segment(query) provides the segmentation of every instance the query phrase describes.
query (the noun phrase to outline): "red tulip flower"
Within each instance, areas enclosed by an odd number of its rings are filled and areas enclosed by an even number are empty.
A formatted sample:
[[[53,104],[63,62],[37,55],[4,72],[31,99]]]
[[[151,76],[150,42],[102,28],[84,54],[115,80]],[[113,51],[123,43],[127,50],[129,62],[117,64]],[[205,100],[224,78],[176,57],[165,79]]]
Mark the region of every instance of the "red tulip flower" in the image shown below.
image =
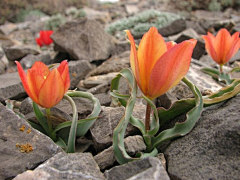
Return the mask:
[[[37,43],[40,47],[49,45],[54,42],[53,41],[50,37],[52,35],[53,31],[52,30],[42,31],[44,30],[40,31],[38,39],[37,37],[36,40]]]
[[[50,71],[48,67],[43,63],[41,62],[37,62],[28,70],[26,75],[19,62],[16,61],[17,66],[19,74],[20,77],[24,88],[27,93],[32,100],[40,106],[48,109],[59,103],[59,102],[63,97],[64,94],[68,91],[70,84],[69,68],[68,64],[66,60],[59,65],[59,67],[54,69]]]
[[[216,38],[214,35],[209,32],[208,31],[208,35],[204,35],[203,38],[205,41],[205,47],[208,53],[213,59],[214,61],[220,65],[220,67],[230,60],[237,52],[238,51],[240,47],[240,43],[239,32],[234,33],[231,37],[231,34],[225,29],[221,29],[216,36]]]
[[[143,37],[139,45],[138,50],[136,50],[134,39],[129,30],[126,30],[127,35],[131,43],[130,63],[136,80],[138,85],[145,96],[152,100],[165,93],[170,89],[179,83],[184,76],[185,76],[189,69],[192,53],[197,41],[193,39],[185,41],[179,44],[172,42],[166,43],[163,38],[155,27],[152,27]]]

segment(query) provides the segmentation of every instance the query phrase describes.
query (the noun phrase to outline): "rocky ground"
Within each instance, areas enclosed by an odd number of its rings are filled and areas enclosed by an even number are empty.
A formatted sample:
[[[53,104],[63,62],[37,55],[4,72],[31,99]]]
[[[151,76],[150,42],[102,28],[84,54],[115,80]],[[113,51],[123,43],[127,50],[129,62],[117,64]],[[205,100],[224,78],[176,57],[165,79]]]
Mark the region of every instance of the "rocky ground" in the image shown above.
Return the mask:
[[[199,70],[203,67],[216,67],[216,65],[206,53],[204,40],[200,37],[210,31],[214,33],[221,28],[225,27],[233,32],[240,31],[240,15],[238,9],[225,8],[220,11],[214,12],[205,10],[183,11],[167,1],[128,0],[118,2],[114,4],[99,4],[92,0],[83,9],[67,8],[61,14],[40,16],[26,15],[24,23],[6,23],[0,26],[0,143],[0,170],[0,179],[32,180],[37,179],[121,179],[140,179],[205,180],[209,179],[236,180],[240,178],[240,122],[239,95],[227,101],[205,109],[201,117],[192,132],[184,137],[166,143],[159,148],[159,156],[132,162],[124,165],[118,165],[113,154],[112,139],[113,130],[117,125],[124,112],[123,107],[112,107],[109,93],[111,79],[123,68],[130,67],[129,58],[130,46],[125,38],[124,29],[130,29],[138,42],[150,26],[156,25],[166,41],[174,40],[178,43],[184,40],[193,38],[198,40],[187,77],[201,90],[202,94],[209,90],[215,92],[223,86]],[[41,61],[47,64],[58,63],[68,58],[71,83],[70,88],[90,92],[99,99],[102,106],[102,110],[100,116],[85,137],[78,137],[77,142],[77,153],[67,154],[48,137],[30,127],[26,120],[22,119],[5,106],[8,99],[14,100],[16,106],[26,119],[34,121],[31,99],[27,97],[16,70],[15,60],[19,61],[25,69],[29,68],[37,61]],[[133,156],[136,152],[144,151],[146,147],[138,130],[130,124],[126,132],[125,145],[128,153]],[[184,84],[181,83],[166,94],[158,98],[156,105],[168,108],[175,100],[193,96]],[[41,29],[54,29],[52,37],[54,43],[48,48],[39,48],[34,40]],[[93,107],[90,101],[79,98],[74,98],[79,116],[83,118],[90,114]],[[67,117],[71,114],[71,106],[63,99],[55,108],[57,112],[61,111],[62,118],[68,121]],[[145,115],[145,103],[139,102],[134,111],[135,116],[143,119]],[[231,60],[225,71],[240,66],[240,50]],[[32,143],[33,152],[22,153],[16,145],[18,143]],[[126,83],[122,82],[120,86],[123,92],[129,92]],[[19,131],[23,124],[31,133]],[[234,77],[240,77],[239,73],[234,73]]]

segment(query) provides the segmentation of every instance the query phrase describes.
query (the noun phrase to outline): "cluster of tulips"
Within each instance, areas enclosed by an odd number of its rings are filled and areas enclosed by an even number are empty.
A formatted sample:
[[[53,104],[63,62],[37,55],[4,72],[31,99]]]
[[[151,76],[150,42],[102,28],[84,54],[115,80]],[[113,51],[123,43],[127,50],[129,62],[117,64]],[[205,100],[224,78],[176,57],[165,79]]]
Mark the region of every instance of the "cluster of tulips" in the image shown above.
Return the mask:
[[[113,140],[114,153],[119,163],[123,163],[148,156],[154,156],[158,153],[157,148],[162,142],[175,137],[182,136],[190,132],[201,115],[203,107],[214,104],[232,97],[240,91],[240,80],[231,79],[231,81],[226,87],[210,96],[203,98],[197,87],[184,77],[189,70],[192,54],[198,40],[193,39],[187,40],[177,44],[173,42],[165,42],[163,38],[153,26],[143,37],[139,45],[136,45],[134,39],[129,30],[125,31],[131,45],[130,62],[132,70],[128,69],[124,69],[112,80],[111,87],[111,95],[115,104],[125,106],[125,114],[114,131]],[[51,138],[56,142],[62,141],[59,135],[58,127],[53,131],[51,123],[50,109],[61,101],[62,98],[69,98],[69,96],[74,96],[85,97],[91,95],[75,91],[74,92],[68,91],[70,84],[69,69],[67,61],[63,61],[58,67],[51,70],[46,65],[41,62],[37,62],[25,73],[19,62],[16,61],[20,78],[25,90],[34,103],[35,113],[39,115],[39,110],[36,104],[46,109],[46,119],[39,123],[43,126],[47,125],[44,129]],[[239,31],[232,35],[225,29],[221,29],[216,36],[210,33],[204,36],[206,50],[215,62],[220,65],[220,70],[217,75],[223,74],[222,66],[232,58],[240,48],[240,44]],[[182,80],[191,89],[195,97],[176,102],[167,110],[163,108],[156,108],[152,101],[165,93],[170,89],[177,85]],[[146,151],[133,158],[126,153],[124,146],[124,135],[128,122],[137,127],[141,131],[147,147]],[[84,123],[89,123],[87,128],[84,131],[88,130],[100,112],[100,106],[98,101],[91,96],[91,99],[98,104],[98,110],[85,120],[73,120],[76,122],[63,126],[70,128],[68,141],[64,142],[69,150],[66,152],[74,152],[75,135],[83,135],[86,133],[81,133],[81,121]],[[137,89],[137,85],[142,92],[142,96],[147,102],[145,123],[131,115],[135,104]],[[159,133],[159,127],[173,118],[183,113],[187,113],[187,117],[185,122],[177,124],[172,128]],[[130,95],[123,95],[118,92],[118,86],[120,77],[126,78],[129,83],[130,91]],[[41,31],[40,36],[36,41],[40,46],[51,44],[50,36],[52,32],[47,32]],[[67,146],[71,142],[71,149]],[[152,111],[153,113],[152,120],[150,117]],[[43,115],[40,113],[39,120]],[[79,131],[78,134],[73,132]]]

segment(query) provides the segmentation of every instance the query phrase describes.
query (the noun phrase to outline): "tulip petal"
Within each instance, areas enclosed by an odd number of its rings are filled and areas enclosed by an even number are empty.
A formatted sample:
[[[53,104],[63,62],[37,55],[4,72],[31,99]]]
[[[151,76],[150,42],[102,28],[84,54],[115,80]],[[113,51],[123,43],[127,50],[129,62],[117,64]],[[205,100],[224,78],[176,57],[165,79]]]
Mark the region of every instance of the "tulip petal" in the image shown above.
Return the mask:
[[[217,53],[215,49],[214,43],[215,41],[215,37],[213,36],[214,35],[208,32],[208,35],[204,35],[203,38],[205,41],[205,48],[209,54],[213,59],[215,62],[219,63]]]
[[[37,44],[41,47],[43,46],[42,40],[39,38],[37,38],[35,39]]]
[[[54,31],[48,30],[50,31],[40,31],[40,37],[41,39],[44,44],[44,45],[48,45],[52,43],[53,41],[50,37],[53,32]]]
[[[215,50],[217,53],[218,58],[219,62],[219,64],[224,64],[228,61],[226,61],[226,57],[231,47],[232,43],[232,38],[230,33],[225,29],[221,29],[216,36],[215,41]]]
[[[15,62],[17,65],[18,72],[24,88],[29,97],[35,102],[38,103],[38,99],[34,91],[32,91],[32,90],[29,86],[26,73],[24,71],[21,65],[18,61],[15,61]]]
[[[148,32],[144,35],[139,45],[138,52],[138,58],[139,68],[141,83],[142,91],[145,93],[147,91],[150,74],[150,73],[158,59],[167,51],[167,47],[165,42],[163,38],[158,32],[157,28],[153,27],[151,27]]]
[[[129,30],[125,30],[126,33],[131,44],[130,62],[131,67],[134,75],[139,86],[140,88],[141,86],[140,77],[139,70],[138,59],[137,54],[136,47],[134,39]]]
[[[193,40],[188,40],[176,45],[173,47],[162,56],[156,63],[151,72],[150,77],[149,87],[147,96],[152,99],[153,99],[163,94],[173,87],[178,84],[180,80],[184,77],[189,69],[192,53],[197,41],[192,39]]]
[[[229,51],[226,56],[226,62],[230,60],[238,51],[240,47],[240,38],[236,39],[233,37],[233,39],[235,39],[232,43],[231,47]],[[238,32],[233,35],[237,34],[239,38],[239,32]]]
[[[63,80],[64,84],[64,91],[67,92],[68,88],[69,90],[70,84],[70,80],[69,71],[69,67],[67,61],[68,60],[63,60],[65,61],[62,61],[58,68],[58,70]]]
[[[42,85],[42,86],[39,92],[39,98],[38,96],[39,101],[39,105],[45,108],[50,108],[59,103],[61,99],[62,99],[65,92],[64,91],[64,83],[60,74],[58,70],[57,69],[53,69],[49,74],[47,78]]]

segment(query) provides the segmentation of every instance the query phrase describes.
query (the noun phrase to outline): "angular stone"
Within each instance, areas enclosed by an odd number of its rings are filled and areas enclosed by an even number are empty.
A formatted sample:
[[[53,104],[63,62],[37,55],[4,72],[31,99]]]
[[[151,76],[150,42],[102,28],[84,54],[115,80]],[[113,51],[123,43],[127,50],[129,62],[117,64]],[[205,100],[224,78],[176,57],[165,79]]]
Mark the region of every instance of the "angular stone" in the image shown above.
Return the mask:
[[[31,171],[27,171],[23,173],[18,175],[14,180],[31,180],[36,178],[40,179],[49,180],[55,179],[60,180],[73,180],[77,179],[82,180],[101,180],[106,179],[100,171],[99,168],[90,153],[74,153],[70,154],[62,153],[58,153],[58,154],[36,168],[35,170]]]
[[[36,48],[35,46],[25,45],[15,45],[10,47],[6,47],[5,46],[4,51],[9,61],[13,61],[18,60],[24,57],[29,54],[35,54],[33,55],[39,54],[39,52]]]
[[[124,113],[124,108],[122,107],[118,107],[114,108],[110,107],[104,107],[102,111],[99,116],[100,116],[90,129],[91,134],[92,134],[94,144],[97,151],[99,152],[108,147],[111,146],[112,143],[113,131],[119,122],[122,117]],[[145,115],[145,105],[138,105],[134,107],[133,116],[134,116],[140,119],[144,119]],[[140,133],[139,130],[130,124],[128,124],[125,134],[125,138],[126,137],[130,135],[135,135]]]
[[[70,89],[74,89],[76,87],[80,80],[84,79],[87,73],[89,73],[90,70],[92,70],[91,64],[88,61],[84,60],[79,60],[77,61],[71,61],[67,64],[69,64],[69,70],[70,78],[71,82]]]
[[[107,180],[113,180],[111,179],[118,180],[147,180],[170,180],[170,179],[166,171],[162,165],[158,158],[153,157],[149,157],[144,159],[131,162],[128,163],[120,166],[117,166],[109,170],[105,171],[105,175]]]
[[[126,151],[129,155],[133,156],[138,152],[144,151],[146,148],[146,146],[142,137],[142,136],[137,135],[135,136],[130,136],[124,139],[124,143],[126,150]],[[105,169],[110,167],[113,166],[114,163],[116,163],[116,158],[115,158],[113,150],[113,146],[110,146],[110,147],[104,150],[98,154],[94,156],[94,158],[101,170],[105,170]]]
[[[21,43],[17,41],[12,39],[7,36],[1,35],[0,33],[0,46],[2,47],[6,47],[13,46],[15,44],[19,44]]]
[[[40,61],[47,65],[51,64],[52,62],[52,61],[51,57],[49,53],[43,53],[36,55],[30,54],[21,59],[20,64],[21,64],[23,68],[28,68],[32,67],[32,66],[36,61]]]
[[[20,78],[19,77],[18,72],[14,72],[16,73],[7,73],[0,76],[0,100],[1,98],[5,100],[10,99],[16,99],[22,97],[24,97],[26,94],[21,82]]]
[[[159,33],[163,36],[167,37],[168,36],[174,35],[186,29],[186,24],[185,20],[181,19],[177,19],[179,20],[176,20],[170,24],[165,27],[164,27],[160,29],[159,28]]]
[[[239,149],[240,145],[240,136],[239,132],[240,126],[240,119],[239,110],[240,96],[238,95],[226,102],[209,108],[205,110],[192,131],[187,135],[181,138],[174,140],[168,147],[164,153],[167,156],[168,172],[171,179],[179,179],[186,180],[193,179],[197,180],[208,179],[228,179],[235,180],[239,179],[240,163],[240,153]]]
[[[44,135],[30,126],[26,120],[20,118],[10,110],[5,107],[0,103],[0,128],[1,126],[0,133],[0,146],[1,144],[0,152],[1,156],[0,157],[1,164],[0,165],[0,179],[11,179],[18,174],[23,172],[29,169],[33,169],[43,162],[59,152],[64,151],[58,146],[48,137]],[[29,152],[21,152],[21,148],[16,145],[22,146],[20,145],[25,145],[28,143],[32,146],[33,150]],[[26,130],[20,132],[20,128],[24,125]],[[27,133],[30,128],[31,132]],[[24,149],[27,150],[27,148]]]
[[[99,102],[100,102],[101,106],[110,106],[111,102],[111,97],[109,93],[101,93],[93,95],[97,98],[98,98]]]
[[[110,23],[111,21],[111,17],[109,13],[107,12],[98,11],[87,7],[84,7],[82,10],[84,11],[86,15],[85,15],[88,19],[92,19],[97,21],[103,24]]]
[[[68,22],[62,26],[56,31],[51,36],[54,41],[56,50],[62,52],[67,52],[72,58],[80,60],[84,59],[90,61],[92,61],[108,59],[114,47],[114,45],[110,35],[106,33],[99,23],[97,21],[84,19],[81,19],[77,21],[72,21]]]
[[[119,57],[115,56],[104,62],[99,66],[91,71],[87,76],[87,77],[111,73],[114,72],[118,72],[122,70],[124,68],[126,68],[130,67],[130,62],[129,57],[121,58],[117,58]]]
[[[125,8],[127,13],[130,15],[131,15],[135,14],[139,12],[139,9],[136,4],[125,4]]]

